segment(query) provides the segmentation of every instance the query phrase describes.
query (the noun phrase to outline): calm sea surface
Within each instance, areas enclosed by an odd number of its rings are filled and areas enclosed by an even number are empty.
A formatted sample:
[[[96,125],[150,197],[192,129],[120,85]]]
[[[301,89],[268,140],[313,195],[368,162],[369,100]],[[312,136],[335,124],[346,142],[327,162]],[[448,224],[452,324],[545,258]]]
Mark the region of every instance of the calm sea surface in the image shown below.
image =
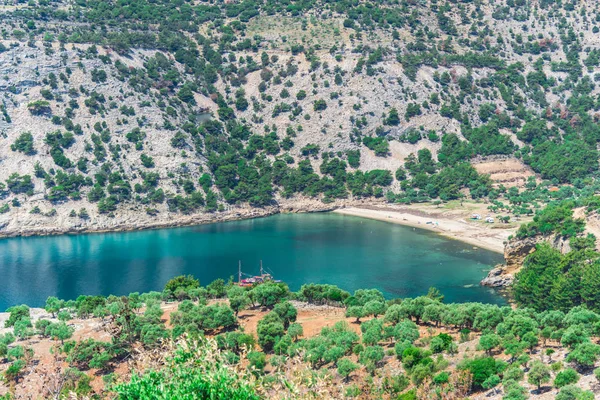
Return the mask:
[[[480,301],[489,303],[506,304],[505,300],[492,289],[480,287],[478,283],[493,266],[503,260],[501,255],[445,238],[429,232],[389,223],[327,213],[279,215],[259,219],[220,223],[193,227],[132,232],[2,239],[0,243],[0,311],[14,304],[43,305],[48,295],[71,300],[82,294],[126,294],[136,291],[160,290],[169,279],[179,274],[194,274],[204,286],[217,278],[228,278],[237,273],[239,259],[242,263],[243,272],[258,274],[260,259],[276,278],[283,280],[294,290],[309,282],[335,284],[349,291],[361,288],[378,288],[388,297],[409,297],[424,294],[431,285],[440,289],[448,302]]]

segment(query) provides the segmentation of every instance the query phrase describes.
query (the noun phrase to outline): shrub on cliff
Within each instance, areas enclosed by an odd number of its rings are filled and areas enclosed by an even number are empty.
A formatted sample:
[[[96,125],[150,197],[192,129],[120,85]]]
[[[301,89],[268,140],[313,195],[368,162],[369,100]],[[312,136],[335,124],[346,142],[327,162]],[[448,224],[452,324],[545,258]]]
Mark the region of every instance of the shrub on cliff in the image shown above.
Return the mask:
[[[11,151],[17,151],[23,153],[27,155],[32,155],[36,153],[33,142],[33,135],[29,132],[22,132],[11,146]]]
[[[40,115],[48,113],[51,111],[50,104],[48,101],[42,100],[36,100],[38,101],[30,102],[27,106],[27,107],[31,114],[36,115]]]

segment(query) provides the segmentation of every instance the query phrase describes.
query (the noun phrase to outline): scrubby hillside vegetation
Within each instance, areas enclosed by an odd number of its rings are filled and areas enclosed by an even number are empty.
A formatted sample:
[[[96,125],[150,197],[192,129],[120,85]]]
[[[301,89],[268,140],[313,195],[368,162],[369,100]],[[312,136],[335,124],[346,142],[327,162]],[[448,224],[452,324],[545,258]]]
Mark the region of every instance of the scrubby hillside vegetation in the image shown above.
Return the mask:
[[[245,209],[267,210],[309,198],[325,204],[363,199],[405,203],[464,198],[502,200],[509,195],[504,185],[496,185],[470,165],[472,161],[509,159],[526,170],[532,184],[589,186],[598,171],[598,70],[600,55],[596,41],[598,12],[596,3],[571,1],[378,1],[374,2],[274,1],[189,2],[185,1],[5,1],[0,4],[1,172],[0,222],[4,235],[142,227],[170,223],[200,214],[210,220]],[[524,183],[523,177],[512,177],[513,182]]]
[[[203,288],[190,276],[171,280],[163,292],[119,297],[82,296],[75,300],[49,299],[44,311],[18,305],[7,311],[0,336],[1,397],[162,398],[274,398],[523,399],[527,398],[592,399],[599,394],[600,261],[595,240],[599,235],[597,191],[600,91],[599,9],[595,2],[564,0],[236,1],[214,2],[175,0],[94,1],[0,0],[0,235],[147,227],[266,214],[283,208],[374,201],[406,204],[468,199],[484,202],[499,223],[535,215],[510,241],[522,243],[511,295],[517,308],[478,304],[445,304],[437,291],[415,299],[385,299],[378,290],[360,290],[352,295],[331,285],[306,285],[294,294],[283,284],[268,283],[244,289],[219,280]]]
[[[545,398],[591,400],[600,392],[599,344],[600,311],[597,303],[591,307],[580,305],[567,310],[541,310],[475,303],[446,304],[442,295],[433,287],[425,296],[412,299],[386,299],[378,289],[358,290],[353,295],[333,285],[309,284],[292,293],[284,283],[267,282],[247,289],[218,280],[202,288],[192,276],[179,276],[167,282],[164,291],[124,296],[82,296],[69,302],[50,297],[43,311],[22,305],[10,308],[2,317],[3,325],[0,336],[0,369],[4,379],[0,386],[0,398],[239,399],[345,399],[508,399]]]

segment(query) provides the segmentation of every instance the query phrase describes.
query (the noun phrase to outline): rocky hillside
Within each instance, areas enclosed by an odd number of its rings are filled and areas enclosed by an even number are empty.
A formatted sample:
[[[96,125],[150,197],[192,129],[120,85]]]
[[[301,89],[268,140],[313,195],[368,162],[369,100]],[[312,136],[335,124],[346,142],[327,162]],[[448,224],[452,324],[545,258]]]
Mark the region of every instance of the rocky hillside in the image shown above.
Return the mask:
[[[131,228],[215,220],[253,213],[265,214],[305,199],[316,204],[384,200],[403,203],[471,197],[506,198],[506,186],[523,186],[534,177],[545,185],[572,183],[593,176],[598,168],[597,81],[599,63],[596,14],[593,4],[543,1],[467,2],[409,1],[356,4],[351,2],[241,2],[114,2],[33,0],[27,4],[5,0],[0,6],[0,86],[1,90],[0,145],[0,235]]]

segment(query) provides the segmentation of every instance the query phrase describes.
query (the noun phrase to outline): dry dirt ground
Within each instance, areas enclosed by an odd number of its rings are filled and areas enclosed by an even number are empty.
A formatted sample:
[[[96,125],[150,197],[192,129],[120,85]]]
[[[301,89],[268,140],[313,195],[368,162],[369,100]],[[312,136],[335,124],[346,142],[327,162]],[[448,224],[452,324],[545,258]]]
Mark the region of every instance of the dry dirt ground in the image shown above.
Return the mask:
[[[518,159],[512,158],[506,158],[508,159],[488,160],[473,163],[473,167],[481,174],[489,174],[491,179],[498,185],[502,184],[506,187],[516,186],[520,188],[524,187],[525,184],[530,176],[535,176],[535,174],[531,168]]]

